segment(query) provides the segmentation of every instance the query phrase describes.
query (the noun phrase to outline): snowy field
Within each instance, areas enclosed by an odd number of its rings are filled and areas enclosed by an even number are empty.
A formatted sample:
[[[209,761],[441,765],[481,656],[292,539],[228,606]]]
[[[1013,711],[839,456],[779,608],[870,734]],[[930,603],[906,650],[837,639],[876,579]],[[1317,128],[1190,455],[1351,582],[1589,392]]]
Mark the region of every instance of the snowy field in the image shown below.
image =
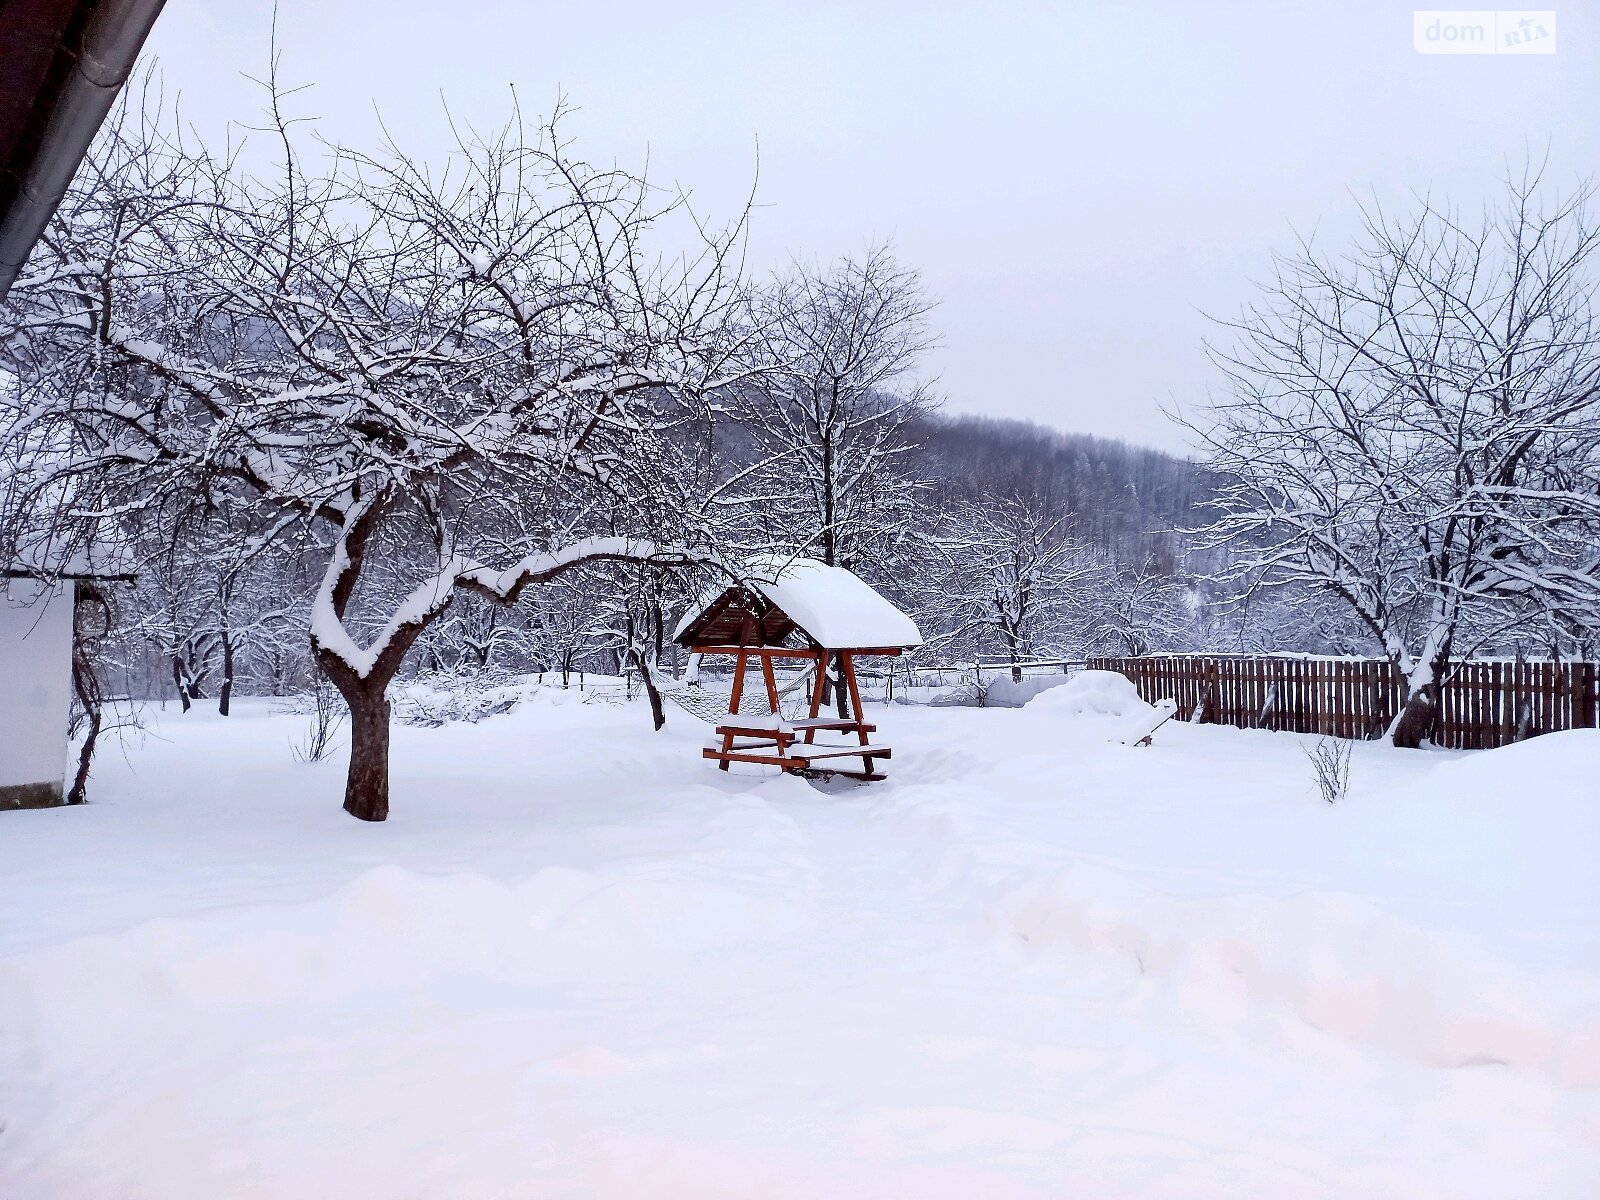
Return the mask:
[[[1570,733],[1474,756],[1356,746],[1349,799],[1324,805],[1295,736],[1168,724],[1148,749],[1111,743],[1119,717],[1078,713],[1067,688],[1017,710],[878,708],[883,740],[896,747],[889,783],[822,790],[798,779],[718,773],[697,757],[705,730],[679,713],[655,736],[640,705],[583,704],[548,691],[481,725],[395,729],[394,816],[375,827],[341,813],[342,764],[292,761],[306,720],[249,700],[237,716],[154,714],[143,738],[105,751],[90,808],[1,814],[0,1195],[10,1200],[681,1198],[1325,1198],[1554,1200],[1600,1195],[1600,733]]]

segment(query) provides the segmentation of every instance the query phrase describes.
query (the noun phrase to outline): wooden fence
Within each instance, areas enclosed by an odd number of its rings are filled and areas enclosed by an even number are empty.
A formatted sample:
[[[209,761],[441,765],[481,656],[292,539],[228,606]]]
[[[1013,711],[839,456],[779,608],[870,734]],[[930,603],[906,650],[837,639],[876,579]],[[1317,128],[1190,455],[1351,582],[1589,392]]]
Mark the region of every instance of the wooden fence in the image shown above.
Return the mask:
[[[1210,655],[1090,659],[1087,668],[1120,672],[1132,681],[1145,701],[1175,698],[1180,719],[1189,719],[1205,700],[1204,721],[1236,726],[1369,739],[1381,736],[1397,712],[1401,694],[1401,678],[1388,661]],[[1443,747],[1466,749],[1492,748],[1540,733],[1600,726],[1600,662],[1505,661],[1453,662],[1441,691],[1441,712],[1432,740]]]

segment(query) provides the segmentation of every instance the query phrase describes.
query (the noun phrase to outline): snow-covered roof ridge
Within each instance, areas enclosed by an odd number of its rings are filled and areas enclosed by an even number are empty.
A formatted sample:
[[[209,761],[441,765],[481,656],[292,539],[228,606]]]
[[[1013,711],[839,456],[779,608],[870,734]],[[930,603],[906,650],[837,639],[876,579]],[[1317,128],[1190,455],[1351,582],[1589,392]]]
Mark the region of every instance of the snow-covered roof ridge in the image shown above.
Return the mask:
[[[810,639],[826,649],[905,648],[920,646],[924,640],[914,621],[853,572],[812,559],[771,554],[754,556],[742,565],[746,584],[784,612]],[[686,611],[675,628],[673,637],[678,638],[727,591],[721,589],[702,597]]]

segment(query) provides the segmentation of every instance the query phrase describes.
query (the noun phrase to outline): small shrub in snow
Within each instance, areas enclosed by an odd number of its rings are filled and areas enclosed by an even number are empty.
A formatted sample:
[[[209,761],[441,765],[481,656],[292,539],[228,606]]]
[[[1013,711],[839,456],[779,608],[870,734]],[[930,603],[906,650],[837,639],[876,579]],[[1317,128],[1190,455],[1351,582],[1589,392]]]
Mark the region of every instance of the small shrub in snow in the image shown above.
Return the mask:
[[[1343,800],[1348,792],[1349,768],[1351,742],[1342,738],[1324,737],[1303,746],[1311,765],[1321,798],[1330,804]]]
[[[318,762],[327,756],[333,747],[334,737],[347,715],[346,705],[329,680],[319,671],[316,676],[312,692],[298,700],[294,707],[306,713],[310,719],[306,733],[299,743],[291,744],[292,753],[298,762]]]
[[[456,722],[476,723],[490,716],[508,712],[528,693],[526,681],[499,668],[488,667],[468,672],[427,674],[396,686],[392,692],[393,715],[404,724],[422,726],[439,726]]]

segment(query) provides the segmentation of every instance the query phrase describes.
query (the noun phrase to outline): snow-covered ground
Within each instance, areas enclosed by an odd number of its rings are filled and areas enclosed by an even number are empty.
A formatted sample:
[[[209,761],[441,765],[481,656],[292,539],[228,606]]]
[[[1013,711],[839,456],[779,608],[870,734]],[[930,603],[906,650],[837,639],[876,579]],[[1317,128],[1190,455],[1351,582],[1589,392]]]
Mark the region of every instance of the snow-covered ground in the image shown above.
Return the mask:
[[[90,808],[0,814],[0,1195],[10,1200],[536,1198],[1185,1197],[1555,1200],[1600,1195],[1600,734],[1571,733],[1474,756],[1355,747],[1350,798],[1324,805],[1295,736],[1168,724],[1147,749],[1113,743],[1126,720],[1057,688],[1020,710],[879,708],[891,781],[824,790],[798,779],[718,773],[697,757],[705,731],[680,713],[656,736],[639,705],[584,704],[550,691],[481,724],[395,730],[394,816],[383,826],[360,825],[339,811],[340,763],[297,764],[288,751],[306,721],[249,700],[237,716],[158,714],[143,738],[103,757]]]

